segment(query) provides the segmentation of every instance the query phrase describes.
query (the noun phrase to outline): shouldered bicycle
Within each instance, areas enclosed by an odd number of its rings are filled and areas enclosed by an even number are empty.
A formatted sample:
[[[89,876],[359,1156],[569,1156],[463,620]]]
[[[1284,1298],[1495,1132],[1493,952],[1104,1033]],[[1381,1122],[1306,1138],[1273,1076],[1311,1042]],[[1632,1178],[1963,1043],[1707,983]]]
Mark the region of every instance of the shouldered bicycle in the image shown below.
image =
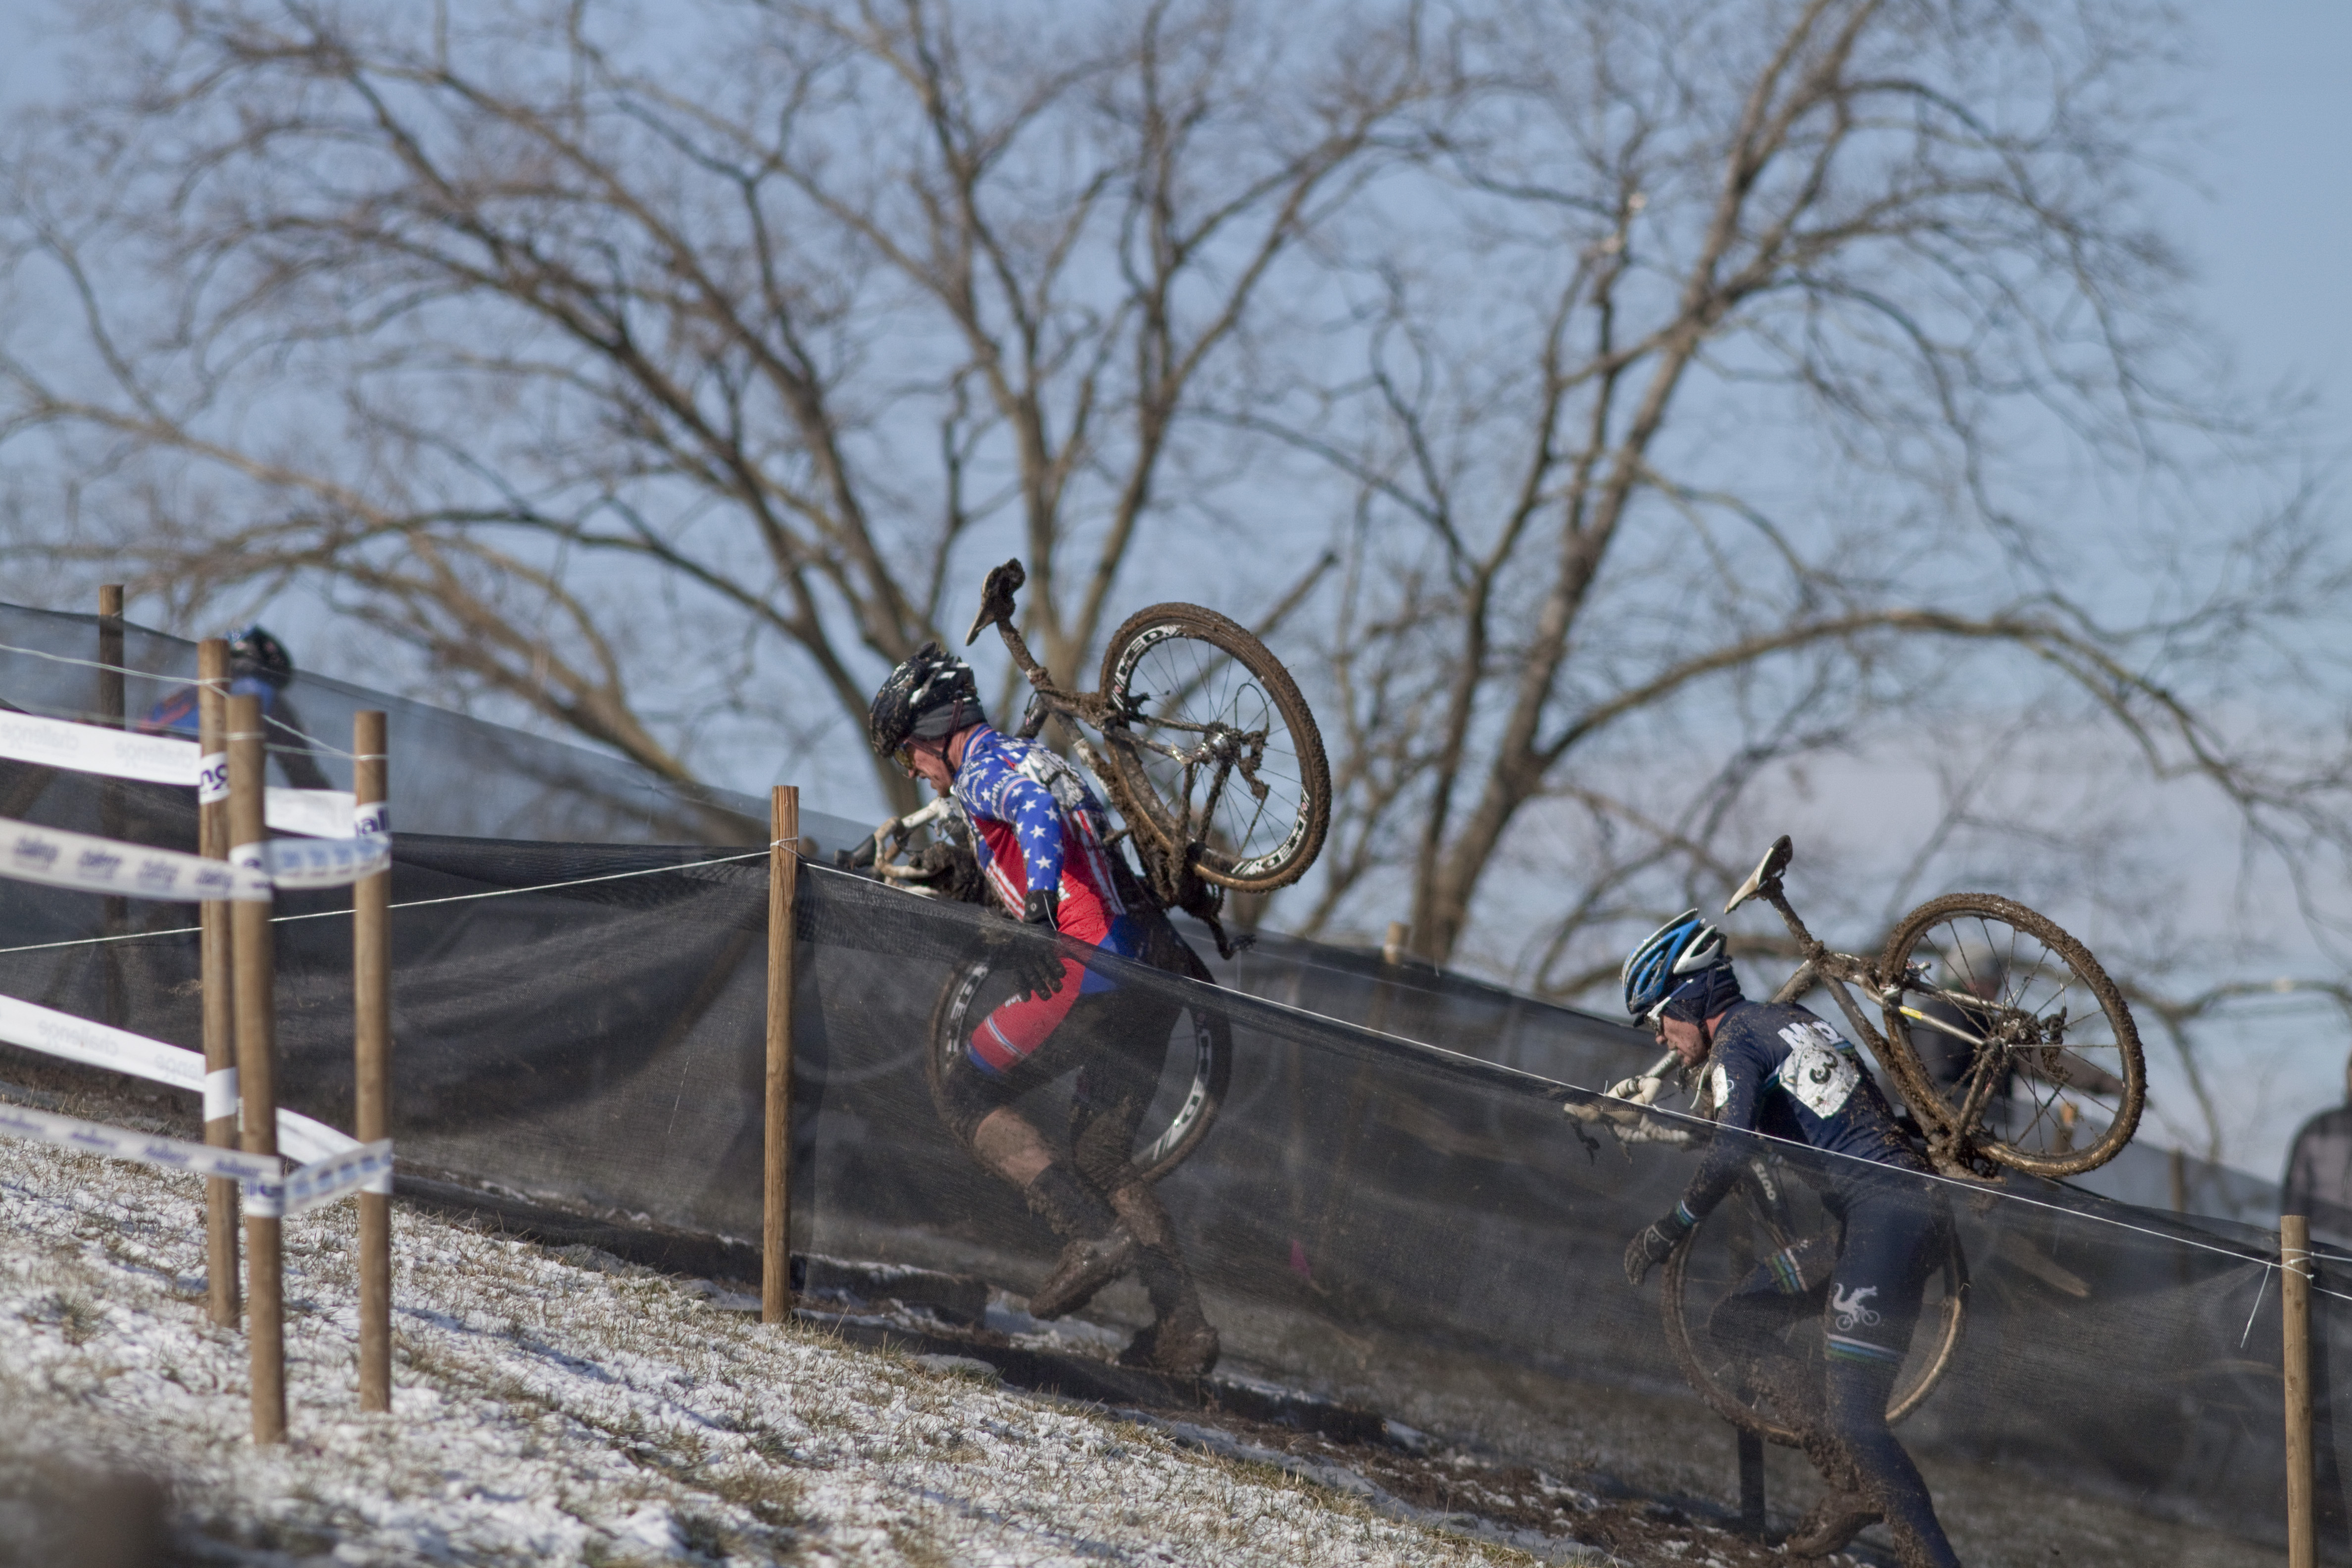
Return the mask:
[[[2079,1174],[2110,1161],[2132,1138],[2145,1105],[2145,1062],[2130,1010],[2117,988],[2084,945],[2042,914],[1995,894],[1957,893],[1930,900],[1905,914],[1876,957],[1835,952],[1812,934],[1789,902],[1782,880],[1793,846],[1782,836],[1724,906],[1726,915],[1758,899],[1780,913],[1802,962],[1773,999],[1791,1002],[1821,985],[1908,1108],[1918,1142],[1939,1173],[1976,1181],[1998,1176],[2003,1169],[2051,1178]],[[1735,1195],[1678,1245],[1664,1268],[1662,1310],[1668,1344],[1694,1388],[1726,1418],[1784,1445],[1801,1442],[1800,1418],[1747,1385],[1738,1357],[1714,1343],[1692,1308],[1717,1300],[1763,1258],[1804,1245],[1832,1221],[1788,1182],[1788,1166],[1761,1152],[1744,1169]],[[1920,1330],[1889,1400],[1890,1422],[1918,1408],[1953,1363],[1965,1321],[1969,1271],[1955,1228],[1934,1274]],[[1660,1098],[1672,1054],[1643,1075],[1615,1086],[1590,1119],[1625,1123]],[[1885,1028],[1874,1026],[1859,992],[1877,1012]]]
[[[1329,770],[1312,715],[1287,670],[1252,632],[1200,605],[1164,602],[1131,615],[1108,638],[1096,691],[1066,689],[1034,658],[1015,623],[1015,598],[1026,574],[1016,559],[989,573],[966,646],[994,626],[1032,690],[1017,735],[1035,740],[1049,720],[1062,720],[1071,751],[1098,784],[1121,825],[1109,845],[1124,898],[1201,918],[1226,959],[1238,950],[1220,921],[1227,892],[1265,893],[1295,881],[1311,867],[1329,825]],[[841,862],[912,891],[992,905],[969,852],[971,828],[952,797],[886,822]],[[1178,1166],[1205,1137],[1230,1079],[1231,1031],[1220,1013],[1187,1008],[1176,1026],[1175,1050],[1192,1063],[1192,1078],[1163,1127],[1144,1129],[1134,1164],[1153,1181]],[[1001,995],[989,958],[977,956],[958,966],[936,1003],[926,1056],[932,1083]],[[1203,981],[1212,978],[1204,962],[1172,930],[1152,946],[1154,964]],[[1117,851],[1121,840],[1132,843],[1143,875],[1136,883]]]

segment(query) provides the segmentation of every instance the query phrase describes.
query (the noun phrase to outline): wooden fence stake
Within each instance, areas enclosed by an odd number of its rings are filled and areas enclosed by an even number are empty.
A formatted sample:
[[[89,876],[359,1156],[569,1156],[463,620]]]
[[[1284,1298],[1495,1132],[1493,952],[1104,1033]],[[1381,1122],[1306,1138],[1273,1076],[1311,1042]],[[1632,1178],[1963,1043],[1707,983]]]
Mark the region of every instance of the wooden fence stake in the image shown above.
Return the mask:
[[[796,786],[783,785],[772,788],[766,1010],[765,1144],[762,1243],[762,1322],[787,1321],[793,1308],[790,1277],[793,961],[798,860],[798,795]]]
[[[214,900],[199,905],[203,1047],[207,1075],[226,1072],[233,1086],[236,1064],[230,905]],[[216,1177],[206,1180],[206,1217],[210,1320],[218,1327],[235,1328],[240,1318],[238,1223],[239,1186],[233,1179]],[[209,772],[226,753],[229,647],[224,638],[204,640],[198,647],[200,752]],[[199,851],[208,858],[226,859],[229,846],[227,803],[224,797],[199,805]],[[214,1094],[207,1092],[206,1143],[229,1149],[238,1146],[238,1128],[233,1092],[224,1114],[212,1116]]]
[[[248,1153],[277,1154],[274,1079],[274,902],[245,900],[232,903],[234,984],[243,1147]],[[256,1443],[283,1442],[287,1425],[283,1350],[281,1220],[254,1215],[249,1209],[246,1217],[253,1430]],[[229,826],[232,857],[251,846],[257,852],[267,840],[265,794],[267,758],[260,699],[236,695],[228,701]]]
[[[2286,1443],[2289,1568],[2316,1568],[2314,1498],[2313,1394],[2310,1378],[2310,1300],[2312,1257],[2307,1215],[2285,1215],[2281,1217],[2283,1346]]]
[[[127,713],[123,674],[125,588],[121,584],[102,584],[99,591],[98,664],[96,706],[100,723],[121,729]]]
[[[358,880],[353,889],[356,1086],[355,1134],[362,1143],[389,1137],[390,974],[389,909],[392,878],[388,869]],[[360,1228],[360,1387],[362,1409],[376,1413],[391,1409],[391,1195],[388,1192],[362,1191],[358,1196]],[[386,720],[382,711],[362,710],[353,716],[354,791],[357,806],[363,808],[387,801]]]

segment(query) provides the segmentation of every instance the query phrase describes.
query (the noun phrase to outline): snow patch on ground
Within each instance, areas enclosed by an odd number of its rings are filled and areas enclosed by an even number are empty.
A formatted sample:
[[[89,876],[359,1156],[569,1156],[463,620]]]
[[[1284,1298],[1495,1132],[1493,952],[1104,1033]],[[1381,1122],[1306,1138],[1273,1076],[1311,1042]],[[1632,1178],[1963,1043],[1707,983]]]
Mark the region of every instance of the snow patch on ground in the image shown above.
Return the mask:
[[[0,1536],[25,1544],[157,1508],[175,1560],[258,1564],[779,1563],[1364,1564],[1527,1563],[1526,1553],[1380,1514],[1352,1497],[1194,1436],[1002,1390],[987,1367],[862,1352],[804,1327],[764,1328],[730,1300],[583,1247],[553,1252],[403,1209],[395,1210],[394,1414],[369,1417],[356,1408],[356,1209],[347,1203],[285,1224],[290,1442],[252,1445],[245,1339],[205,1323],[202,1184],[191,1178],[37,1146],[0,1142]]]

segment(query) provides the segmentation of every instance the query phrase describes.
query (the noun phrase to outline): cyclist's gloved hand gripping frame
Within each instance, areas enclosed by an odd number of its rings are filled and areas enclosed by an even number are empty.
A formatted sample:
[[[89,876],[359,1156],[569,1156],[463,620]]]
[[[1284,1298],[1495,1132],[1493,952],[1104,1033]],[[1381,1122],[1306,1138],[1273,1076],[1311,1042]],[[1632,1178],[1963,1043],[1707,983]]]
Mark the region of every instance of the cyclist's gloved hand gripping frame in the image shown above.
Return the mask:
[[[1663,1218],[1644,1227],[1630,1242],[1623,1258],[1623,1268],[1629,1284],[1638,1288],[1652,1268],[1664,1262],[1684,1236],[1693,1227],[1693,1222],[1685,1219],[1683,1207],[1678,1205],[1676,1209]]]
[[[1009,956],[1008,969],[1022,990],[1033,997],[1043,998],[1058,994],[1066,980],[1065,963],[1056,943],[1045,944],[1026,941],[1015,943]],[[1025,895],[1021,924],[1051,939],[1057,936],[1058,894],[1055,889],[1032,888]]]

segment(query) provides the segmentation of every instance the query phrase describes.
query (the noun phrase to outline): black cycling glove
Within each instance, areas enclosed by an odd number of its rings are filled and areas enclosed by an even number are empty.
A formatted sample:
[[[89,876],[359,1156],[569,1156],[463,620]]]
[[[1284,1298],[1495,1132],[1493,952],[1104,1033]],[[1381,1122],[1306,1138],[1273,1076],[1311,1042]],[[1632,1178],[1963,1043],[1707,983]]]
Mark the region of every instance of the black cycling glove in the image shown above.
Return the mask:
[[[1680,1240],[1696,1226],[1684,1219],[1681,1205],[1664,1218],[1646,1226],[1631,1240],[1624,1255],[1623,1269],[1630,1285],[1639,1288],[1651,1268],[1665,1261]]]
[[[1014,942],[1007,957],[1007,973],[1013,976],[1019,990],[1035,1000],[1056,995],[1065,982],[1065,967],[1057,939],[1058,894],[1055,889],[1029,889],[1024,899],[1022,924],[1044,936],[1046,941],[1024,940]]]

